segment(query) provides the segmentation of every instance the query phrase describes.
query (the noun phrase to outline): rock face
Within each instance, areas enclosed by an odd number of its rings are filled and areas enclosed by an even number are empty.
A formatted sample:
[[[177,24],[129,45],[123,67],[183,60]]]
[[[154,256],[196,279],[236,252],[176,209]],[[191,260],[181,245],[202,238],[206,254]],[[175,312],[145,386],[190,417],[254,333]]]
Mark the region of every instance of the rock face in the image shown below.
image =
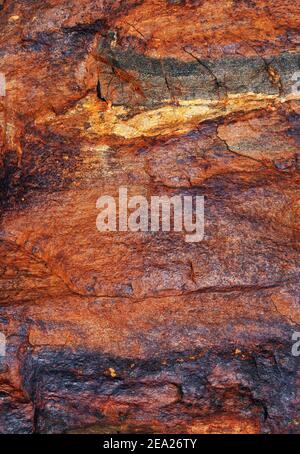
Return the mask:
[[[300,98],[296,75],[300,70],[299,5],[293,0],[106,0],[4,0],[0,2],[0,71],[6,78],[6,89],[0,98],[0,192],[1,212],[0,235],[0,330],[6,337],[6,355],[0,358],[0,433],[120,432],[177,433],[300,433],[300,359],[291,354],[293,332],[300,331]],[[200,243],[185,242],[185,232],[100,232],[96,229],[97,199],[104,194],[115,196],[121,186],[128,188],[129,195],[205,195],[205,237]]]

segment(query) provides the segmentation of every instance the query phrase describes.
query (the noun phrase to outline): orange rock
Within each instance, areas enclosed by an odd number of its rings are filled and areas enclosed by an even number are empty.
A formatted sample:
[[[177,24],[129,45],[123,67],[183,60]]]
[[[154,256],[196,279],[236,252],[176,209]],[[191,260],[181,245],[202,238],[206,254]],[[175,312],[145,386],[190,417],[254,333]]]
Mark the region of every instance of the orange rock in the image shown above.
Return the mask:
[[[255,1],[169,0],[118,1],[78,0],[39,2],[15,0],[0,3],[0,71],[6,78],[6,94],[0,98],[0,330],[7,342],[6,357],[0,357],[0,433],[116,433],[299,433],[300,388],[299,359],[292,356],[292,335],[299,327],[299,238],[300,163],[299,132],[300,104],[294,76],[299,69],[299,40],[296,33],[299,22],[296,2],[289,0]],[[98,197],[104,195],[117,196],[120,187],[127,187],[129,196],[200,195],[205,196],[205,237],[200,243],[186,243],[185,232],[99,232],[96,227]]]

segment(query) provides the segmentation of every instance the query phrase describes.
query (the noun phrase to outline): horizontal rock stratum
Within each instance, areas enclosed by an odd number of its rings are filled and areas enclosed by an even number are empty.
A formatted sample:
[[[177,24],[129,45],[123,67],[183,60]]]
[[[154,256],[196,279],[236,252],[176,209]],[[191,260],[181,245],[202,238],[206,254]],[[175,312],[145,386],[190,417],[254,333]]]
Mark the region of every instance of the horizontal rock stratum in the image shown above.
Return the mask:
[[[300,332],[300,15],[298,2],[290,0],[72,0],[5,0],[0,2],[0,71],[6,84],[0,98],[0,206],[0,331],[6,338],[6,354],[0,358],[0,433],[7,433],[300,433],[300,357],[292,355],[293,333]],[[122,186],[132,195],[153,196],[200,195],[205,197],[205,237],[200,243],[185,242],[185,232],[99,232],[96,227],[97,199],[105,193],[115,197]]]

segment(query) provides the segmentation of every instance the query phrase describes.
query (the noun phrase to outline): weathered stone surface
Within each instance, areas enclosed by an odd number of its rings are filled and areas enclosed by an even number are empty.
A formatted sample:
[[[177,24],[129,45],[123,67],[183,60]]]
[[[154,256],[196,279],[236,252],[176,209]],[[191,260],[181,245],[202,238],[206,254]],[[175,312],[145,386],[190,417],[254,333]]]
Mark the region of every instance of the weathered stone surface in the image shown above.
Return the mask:
[[[293,89],[295,71],[300,71],[299,8],[295,0],[252,1],[172,0],[50,0],[46,2],[7,0],[0,3],[0,72],[6,76],[6,96],[0,97],[1,160],[0,165],[0,331],[7,336],[7,352],[0,365],[0,433],[62,432],[249,433],[300,433],[300,360],[291,354],[292,333],[300,330],[300,255],[300,178],[299,93]],[[129,195],[205,195],[205,237],[201,243],[187,243],[183,233],[100,233],[96,228],[96,201],[102,194],[117,195],[120,187],[128,187]]]

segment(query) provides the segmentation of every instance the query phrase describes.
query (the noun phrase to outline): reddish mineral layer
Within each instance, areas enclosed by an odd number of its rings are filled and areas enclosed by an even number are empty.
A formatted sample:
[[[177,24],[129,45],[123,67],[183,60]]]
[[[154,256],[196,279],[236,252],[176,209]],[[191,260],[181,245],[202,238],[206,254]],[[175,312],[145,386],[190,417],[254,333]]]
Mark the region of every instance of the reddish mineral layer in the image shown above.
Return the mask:
[[[6,337],[6,354],[0,357],[0,433],[300,433],[300,358],[292,354],[292,333],[300,331],[300,92],[295,78],[300,77],[300,6],[293,0],[46,0],[0,0],[0,72],[6,82],[0,97],[0,333]],[[127,187],[130,195],[154,196],[197,195],[205,196],[205,236],[201,242],[186,243],[185,232],[98,232],[96,200],[104,194],[116,196],[120,187]]]

